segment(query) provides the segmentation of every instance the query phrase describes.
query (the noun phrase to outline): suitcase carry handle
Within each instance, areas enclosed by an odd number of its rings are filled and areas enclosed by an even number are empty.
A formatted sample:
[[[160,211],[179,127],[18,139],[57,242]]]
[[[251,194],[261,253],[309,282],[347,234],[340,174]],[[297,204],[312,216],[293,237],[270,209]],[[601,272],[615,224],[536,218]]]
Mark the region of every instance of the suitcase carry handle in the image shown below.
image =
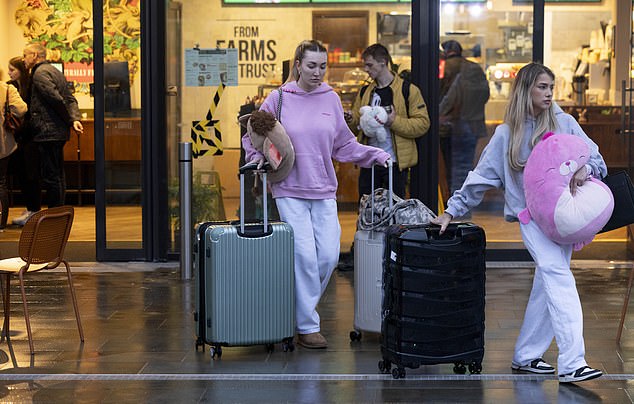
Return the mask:
[[[241,235],[245,235],[245,217],[244,219],[245,205],[244,178],[245,173],[249,171],[257,171],[262,173],[263,193],[263,235],[268,234],[268,212],[267,199],[268,201],[267,192],[267,171],[270,167],[270,163],[266,162],[259,169],[257,161],[252,163],[247,163],[239,168],[240,180],[240,218],[239,222]],[[256,235],[249,234],[252,236],[258,236]]]
[[[392,171],[393,163],[391,159],[387,159],[388,167],[388,189],[389,193],[388,197],[389,201],[389,211],[391,212],[393,208],[393,175]],[[375,175],[375,166],[377,165],[372,165],[371,170],[371,206],[372,216],[374,216],[374,207]],[[393,224],[393,216],[390,220],[390,224]]]
[[[261,168],[258,168],[258,163],[256,162],[249,162],[251,163],[247,163],[239,168],[239,172],[240,174],[244,174],[249,171],[268,171],[270,168],[270,164],[267,162],[264,163]]]
[[[405,240],[424,242],[432,240],[437,244],[448,245],[458,245],[462,243],[462,240],[460,236],[461,230],[457,224],[450,223],[445,232],[441,235],[439,234],[441,226],[433,224],[422,226],[428,230],[426,231],[405,231],[407,232],[400,237]]]

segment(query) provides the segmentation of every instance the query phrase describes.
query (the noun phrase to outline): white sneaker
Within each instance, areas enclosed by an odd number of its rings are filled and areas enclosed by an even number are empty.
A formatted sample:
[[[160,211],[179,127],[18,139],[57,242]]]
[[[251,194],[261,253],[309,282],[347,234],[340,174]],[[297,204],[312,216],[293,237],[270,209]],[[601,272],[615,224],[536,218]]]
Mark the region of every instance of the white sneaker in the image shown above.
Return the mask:
[[[532,361],[526,365],[520,365],[512,361],[511,369],[515,370],[534,373],[539,374],[555,374],[555,368],[549,364],[545,362],[541,357]]]
[[[26,222],[35,212],[24,210],[21,215],[16,218],[12,219],[12,224],[20,226],[24,226]]]
[[[558,377],[560,383],[566,383],[577,382],[594,379],[602,376],[602,372],[600,370],[594,369],[588,366],[583,366],[575,371],[567,374],[560,374]]]

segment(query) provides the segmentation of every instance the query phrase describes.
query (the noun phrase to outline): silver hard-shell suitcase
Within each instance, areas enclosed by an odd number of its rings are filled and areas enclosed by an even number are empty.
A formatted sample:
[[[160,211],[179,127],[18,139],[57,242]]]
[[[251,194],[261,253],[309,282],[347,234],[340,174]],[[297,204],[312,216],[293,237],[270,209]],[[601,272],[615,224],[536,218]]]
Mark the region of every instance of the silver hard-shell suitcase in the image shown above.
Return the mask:
[[[354,314],[354,330],[349,333],[352,341],[361,339],[361,331],[381,333],[383,288],[382,276],[383,270],[383,257],[385,241],[385,232],[379,231],[356,230],[354,241],[354,293],[355,297]],[[390,171],[388,175],[390,208],[392,207],[393,183],[392,172],[392,164],[390,160],[388,167]],[[371,195],[374,195],[374,167],[372,167],[372,180]],[[373,198],[371,208],[374,209]]]
[[[284,222],[268,222],[267,206],[264,206],[264,221],[255,223],[244,223],[244,173],[255,168],[252,164],[240,168],[240,222],[204,222],[197,226],[194,250],[194,261],[197,284],[197,310],[195,314],[198,337],[196,346],[211,345],[210,352],[212,359],[222,355],[222,346],[241,346],[263,344],[272,352],[274,343],[282,342],[284,351],[294,350],[293,338],[295,330],[294,255],[293,229]],[[266,171],[262,175],[264,192],[266,192]]]

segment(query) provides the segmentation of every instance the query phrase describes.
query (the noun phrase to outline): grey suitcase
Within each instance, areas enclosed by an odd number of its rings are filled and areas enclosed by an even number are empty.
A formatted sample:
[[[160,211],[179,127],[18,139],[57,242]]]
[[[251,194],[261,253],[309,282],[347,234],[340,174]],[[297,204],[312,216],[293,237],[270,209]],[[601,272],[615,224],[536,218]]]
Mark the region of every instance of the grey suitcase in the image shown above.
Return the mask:
[[[381,231],[358,230],[355,234],[354,241],[354,293],[355,297],[354,314],[354,330],[349,333],[351,341],[360,340],[362,336],[362,331],[381,333],[383,287],[382,279],[384,246],[385,240],[385,233]],[[392,207],[393,184],[392,171],[392,163],[390,162],[388,180],[389,184],[390,208]],[[372,167],[372,194],[374,194],[374,167]]]
[[[255,166],[245,166],[240,168],[240,221],[202,223],[197,226],[194,250],[194,271],[196,275],[197,291],[195,319],[197,323],[197,346],[211,345],[210,352],[212,359],[222,356],[222,346],[242,346],[263,344],[272,352],[275,343],[282,342],[283,351],[294,350],[293,338],[295,330],[294,253],[293,231],[290,225],[282,222],[268,222],[266,205],[264,208],[264,221],[252,223],[244,223],[244,175],[246,171],[253,170]],[[263,188],[266,193],[266,172],[263,176]]]

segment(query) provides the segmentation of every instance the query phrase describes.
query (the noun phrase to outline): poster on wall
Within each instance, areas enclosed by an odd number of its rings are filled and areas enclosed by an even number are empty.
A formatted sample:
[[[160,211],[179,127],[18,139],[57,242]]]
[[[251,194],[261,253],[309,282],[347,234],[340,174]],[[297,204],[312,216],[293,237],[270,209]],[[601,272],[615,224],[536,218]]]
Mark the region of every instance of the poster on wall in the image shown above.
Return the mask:
[[[238,86],[238,50],[233,48],[221,49],[205,49],[193,48],[185,50],[185,82],[186,86],[193,87],[218,86],[222,84],[226,86]]]

